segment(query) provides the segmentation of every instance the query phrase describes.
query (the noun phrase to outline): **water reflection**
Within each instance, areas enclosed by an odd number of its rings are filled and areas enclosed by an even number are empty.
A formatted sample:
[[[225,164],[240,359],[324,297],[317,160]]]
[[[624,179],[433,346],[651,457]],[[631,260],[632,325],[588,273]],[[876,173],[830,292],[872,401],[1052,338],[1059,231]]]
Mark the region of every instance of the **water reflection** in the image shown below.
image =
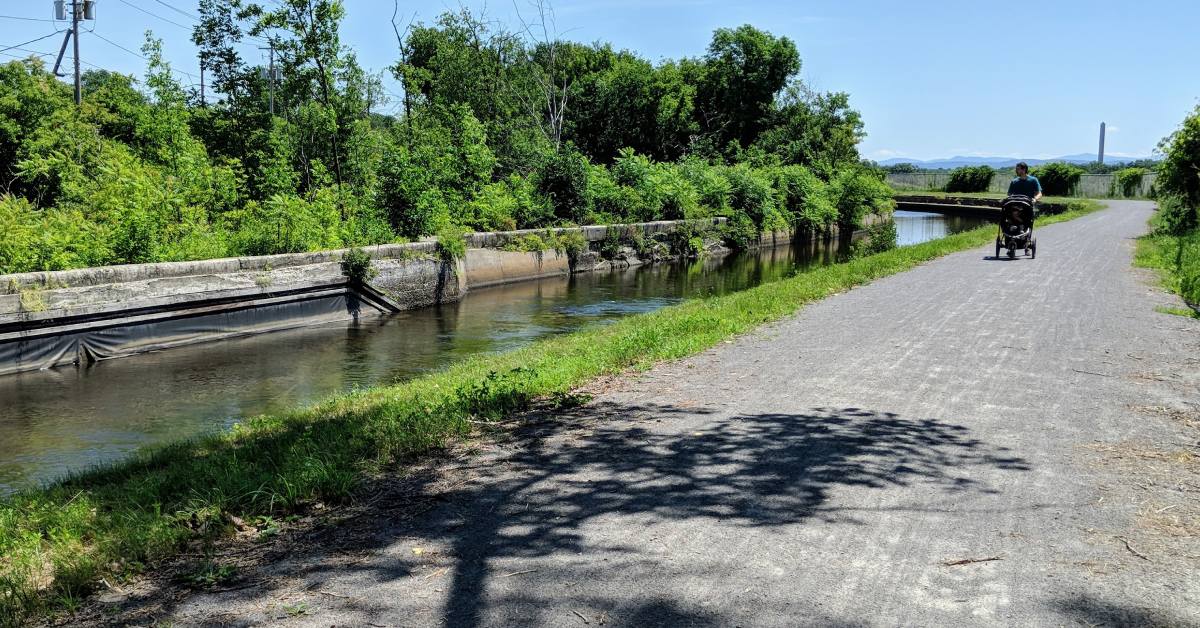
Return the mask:
[[[534,281],[472,291],[460,302],[360,322],[324,325],[135,356],[77,368],[65,368],[0,377],[0,494],[104,462],[120,459],[136,449],[226,428],[239,417],[280,411],[316,401],[337,392],[407,379],[475,353],[509,350],[536,339],[676,303],[687,298],[728,293],[784,277],[804,268],[832,263],[840,253],[838,242],[805,242],[717,260],[655,266]],[[976,225],[968,222],[930,220],[931,215],[900,212],[896,220],[902,244],[927,239]]]
[[[898,245],[903,246],[924,242],[974,228],[990,221],[976,216],[952,215],[945,215],[937,213],[906,211],[895,211],[895,220],[898,236]]]

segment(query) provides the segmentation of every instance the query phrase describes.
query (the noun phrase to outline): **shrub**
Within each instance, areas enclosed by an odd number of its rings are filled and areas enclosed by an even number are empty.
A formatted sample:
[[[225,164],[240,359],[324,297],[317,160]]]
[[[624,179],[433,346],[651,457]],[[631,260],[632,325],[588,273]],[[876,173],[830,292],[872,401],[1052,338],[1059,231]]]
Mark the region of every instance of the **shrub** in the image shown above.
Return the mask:
[[[652,174],[650,182],[655,192],[653,196],[657,203],[652,219],[669,220],[680,220],[701,217],[701,212],[697,192],[688,179],[677,168],[667,164],[660,164]]]
[[[1114,196],[1118,191],[1122,197],[1134,197],[1138,195],[1146,170],[1139,167],[1132,167],[1119,170],[1114,174],[1113,187]]]
[[[894,204],[890,187],[883,181],[869,172],[858,169],[848,169],[839,173],[830,184],[830,196],[837,213],[839,226],[844,229],[859,229],[862,225],[862,219],[866,214],[890,215]]]
[[[729,179],[723,174],[723,167],[711,165],[701,160],[691,157],[680,165],[680,172],[691,184],[697,195],[697,201],[701,206],[719,213],[726,210],[729,206],[732,189]]]
[[[779,169],[777,183],[780,201],[778,205],[790,215],[790,222],[800,229],[812,231],[825,229],[837,221],[837,210],[829,199],[827,185],[808,169],[802,166],[786,166]]]
[[[340,264],[343,274],[352,285],[363,285],[378,275],[378,270],[373,267],[370,255],[360,248],[352,248],[344,254]]]
[[[444,261],[449,262],[463,258],[466,254],[466,243],[465,236],[468,231],[461,226],[451,225],[445,225],[437,233],[437,248],[439,255]]]
[[[248,203],[245,209],[231,213],[227,218],[232,229],[232,246],[236,253],[242,255],[267,255],[283,253],[294,253],[342,246],[337,227],[340,220],[339,211],[331,197],[320,194],[312,201],[293,195],[275,195],[260,204],[255,202]]]
[[[0,233],[4,234],[0,241],[0,274],[29,272],[37,269],[37,257],[34,248],[39,233],[38,224],[40,220],[31,203],[22,198],[6,195],[0,197]]]
[[[1180,283],[1180,293],[1184,300],[1194,308],[1200,308],[1200,231],[1195,231],[1180,239],[1179,244],[1178,260]]]
[[[860,257],[884,252],[897,247],[898,235],[895,223],[892,219],[870,225],[866,230],[867,234],[865,238],[853,244],[851,253],[853,257]]]
[[[1195,207],[1189,206],[1181,196],[1170,195],[1161,197],[1158,202],[1158,211],[1153,220],[1155,230],[1159,232],[1174,235],[1181,235],[1200,227],[1200,211]]]
[[[982,165],[980,166],[970,166],[958,168],[952,171],[948,182],[945,188],[946,192],[960,192],[965,193],[986,192],[989,188],[996,171],[989,166]]]
[[[759,230],[752,220],[745,213],[737,212],[728,218],[721,230],[721,235],[726,244],[735,249],[746,249],[758,243]]]
[[[1187,207],[1195,208],[1200,207],[1200,106],[1184,120],[1182,126],[1160,143],[1159,150],[1166,156],[1159,168],[1159,176],[1155,183],[1159,194],[1179,196]]]
[[[559,152],[547,156],[535,174],[534,180],[537,191],[546,199],[553,211],[553,215],[559,220],[579,224],[586,222],[588,215],[587,188],[589,171],[587,159],[574,148],[568,146]]]
[[[628,222],[630,216],[640,215],[645,204],[639,193],[635,189],[618,184],[605,166],[591,166],[587,184],[587,194],[592,212],[591,223],[603,223]]]
[[[1050,162],[1033,169],[1032,174],[1037,177],[1041,185],[1043,194],[1050,196],[1068,196],[1072,194],[1084,173],[1083,169],[1068,163],[1058,162]]]
[[[515,229],[519,202],[505,183],[493,183],[485,186],[478,193],[465,207],[465,211],[457,217],[461,223],[478,231],[503,231]]]
[[[734,212],[745,215],[759,231],[765,229],[768,222],[773,222],[778,215],[775,204],[775,195],[771,180],[764,172],[744,164],[740,164],[726,169],[724,173],[730,184],[730,207]]]

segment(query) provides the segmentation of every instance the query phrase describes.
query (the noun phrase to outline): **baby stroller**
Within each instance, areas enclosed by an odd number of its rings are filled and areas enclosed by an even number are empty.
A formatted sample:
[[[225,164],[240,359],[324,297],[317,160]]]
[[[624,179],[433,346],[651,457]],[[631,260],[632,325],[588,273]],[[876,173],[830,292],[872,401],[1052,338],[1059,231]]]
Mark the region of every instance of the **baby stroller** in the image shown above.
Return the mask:
[[[1008,259],[1014,259],[1018,249],[1023,249],[1025,254],[1032,259],[1036,258],[1036,239],[1033,234],[1033,227],[1036,210],[1032,199],[1022,195],[1010,195],[1004,199],[1001,209],[1001,216],[999,222],[999,230],[996,241],[995,258],[1000,258],[1001,248],[1008,249]]]

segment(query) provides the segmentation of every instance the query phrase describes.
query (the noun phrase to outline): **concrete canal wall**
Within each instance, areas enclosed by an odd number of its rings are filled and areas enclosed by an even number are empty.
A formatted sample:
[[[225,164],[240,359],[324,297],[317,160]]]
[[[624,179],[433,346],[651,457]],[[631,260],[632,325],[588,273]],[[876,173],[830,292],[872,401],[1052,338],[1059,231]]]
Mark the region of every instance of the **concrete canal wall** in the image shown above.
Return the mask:
[[[546,235],[546,230],[467,234],[467,253],[457,261],[440,258],[435,240],[365,247],[378,274],[364,287],[349,286],[339,264],[346,250],[182,262],[112,266],[51,272],[0,275],[0,375],[124,356],[143,352],[330,321],[351,319],[458,300],[470,288],[642,264],[670,256],[662,246],[640,256],[626,247],[611,259],[604,259],[595,251],[613,228],[647,237],[675,231],[686,223],[677,220],[628,225],[598,226],[551,230],[560,236],[571,231],[581,234],[588,247],[572,259],[563,251],[504,251],[505,245],[531,235]],[[721,225],[724,218],[691,222],[691,226]]]

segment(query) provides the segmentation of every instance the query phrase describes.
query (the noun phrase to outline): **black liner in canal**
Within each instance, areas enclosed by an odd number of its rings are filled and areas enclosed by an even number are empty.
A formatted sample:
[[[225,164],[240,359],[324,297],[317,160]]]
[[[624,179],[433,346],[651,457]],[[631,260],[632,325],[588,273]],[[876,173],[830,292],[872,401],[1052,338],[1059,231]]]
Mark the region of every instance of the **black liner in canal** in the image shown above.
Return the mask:
[[[607,273],[582,274],[470,291],[461,302],[361,322],[330,324],[139,355],[75,368],[62,368],[0,377],[0,494],[123,457],[138,449],[226,428],[241,417],[292,409],[343,391],[404,380],[476,353],[506,351],[543,337],[677,303],[684,299],[743,290],[811,267],[833,263],[839,255],[837,242],[809,242],[705,261],[648,266]],[[985,219],[910,212],[895,213],[900,245],[914,244],[984,224]]]

